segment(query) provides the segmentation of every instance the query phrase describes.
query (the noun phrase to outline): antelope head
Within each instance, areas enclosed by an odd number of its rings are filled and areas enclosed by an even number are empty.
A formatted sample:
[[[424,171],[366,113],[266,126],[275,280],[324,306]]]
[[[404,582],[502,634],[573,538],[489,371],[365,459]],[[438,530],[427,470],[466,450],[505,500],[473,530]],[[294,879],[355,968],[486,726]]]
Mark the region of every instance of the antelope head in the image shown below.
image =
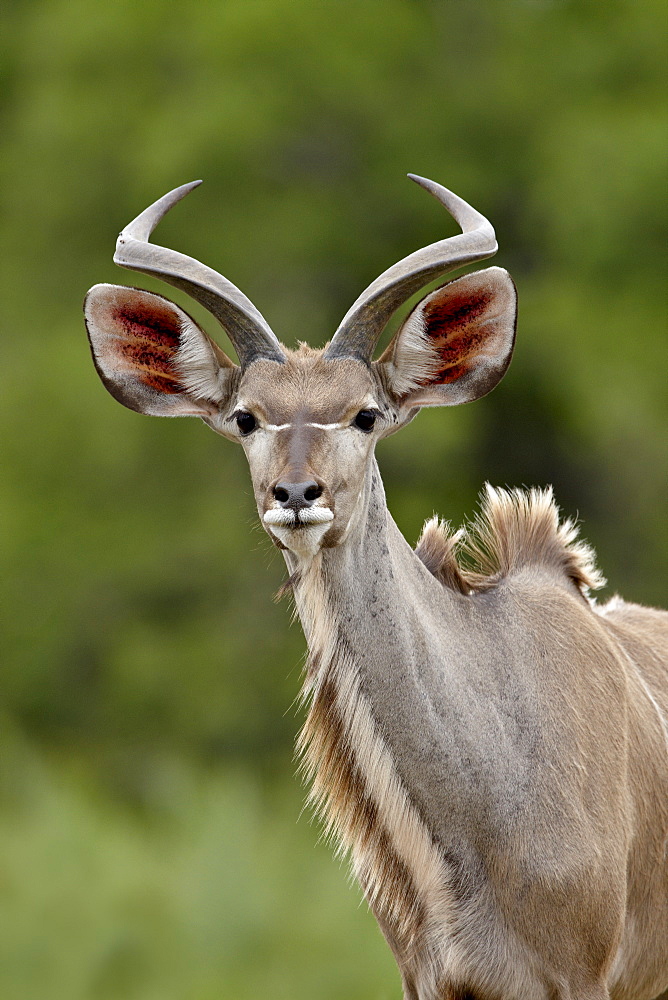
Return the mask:
[[[468,274],[427,294],[412,310],[379,360],[371,360],[375,346],[391,315],[418,290],[448,271],[493,255],[498,247],[490,222],[460,198],[434,181],[408,175],[445,205],[463,232],[420,249],[389,268],[367,288],[348,311],[330,343],[322,350],[284,348],[248,298],[224,277],[194,259],[147,241],[163,215],[200,182],[189,183],[165,195],[131,222],[119,236],[114,259],[119,265],[156,276],[188,292],[220,321],[237,353],[236,365],[184,310],[161,296],[134,288],[103,284],[92,287],[85,300],[85,315],[95,366],[111,395],[133,410],[159,416],[198,416],[219,434],[242,444],[248,458],[260,520],[276,544],[302,557],[311,557],[322,547],[333,547],[345,540],[359,513],[366,475],[377,439],[394,432],[414,417],[421,406],[460,404],[487,394],[503,376],[511,358],[515,334],[516,292],[508,272],[496,267]]]

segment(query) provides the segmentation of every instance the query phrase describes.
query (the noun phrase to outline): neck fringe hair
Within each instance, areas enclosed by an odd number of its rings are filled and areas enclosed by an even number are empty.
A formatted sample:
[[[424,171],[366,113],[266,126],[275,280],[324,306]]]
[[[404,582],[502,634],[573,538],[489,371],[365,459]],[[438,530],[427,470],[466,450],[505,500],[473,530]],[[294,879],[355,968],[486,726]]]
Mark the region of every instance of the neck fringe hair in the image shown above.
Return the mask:
[[[426,522],[415,551],[426,567],[444,586],[463,594],[479,593],[490,589],[506,578],[530,566],[541,566],[556,572],[569,581],[587,598],[590,591],[601,588],[606,582],[596,567],[594,553],[590,546],[578,538],[579,529],[571,518],[559,522],[559,509],[554,501],[551,487],[546,489],[514,490],[496,489],[487,484],[481,499],[481,512],[470,525],[453,532],[449,524],[434,517]]]
[[[310,786],[308,800],[323,823],[325,838],[337,844],[339,853],[350,857],[352,870],[377,918],[391,930],[395,951],[405,969],[410,967],[424,997],[435,998],[442,995],[437,987],[453,944],[442,945],[442,928],[454,924],[452,877],[427,828],[415,810],[396,771],[388,748],[378,730],[360,683],[358,665],[341,636],[335,614],[326,597],[321,556],[317,555],[295,583],[294,594],[310,651],[300,700],[309,710],[296,747],[300,772]]]

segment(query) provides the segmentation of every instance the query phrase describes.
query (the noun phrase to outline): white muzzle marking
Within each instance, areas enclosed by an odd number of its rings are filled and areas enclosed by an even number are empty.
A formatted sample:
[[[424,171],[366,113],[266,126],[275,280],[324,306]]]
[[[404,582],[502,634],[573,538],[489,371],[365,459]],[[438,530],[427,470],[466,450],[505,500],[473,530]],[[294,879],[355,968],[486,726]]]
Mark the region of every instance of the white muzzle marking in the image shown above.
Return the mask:
[[[268,530],[287,548],[303,559],[313,558],[317,552],[334,516],[332,511],[326,507],[313,506],[301,509],[298,513],[288,508],[271,508],[263,515],[263,521]]]
[[[326,507],[314,507],[302,508],[298,513],[289,508],[271,508],[263,515],[264,524],[298,528],[303,526],[320,525],[332,521],[334,516],[331,510]]]

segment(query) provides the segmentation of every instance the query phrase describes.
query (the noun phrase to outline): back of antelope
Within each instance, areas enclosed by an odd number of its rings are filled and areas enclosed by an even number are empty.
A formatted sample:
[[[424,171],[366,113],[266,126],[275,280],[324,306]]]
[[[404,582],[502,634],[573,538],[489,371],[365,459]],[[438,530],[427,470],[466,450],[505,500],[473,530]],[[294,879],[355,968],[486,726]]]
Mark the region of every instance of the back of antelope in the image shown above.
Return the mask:
[[[200,416],[214,431],[242,445],[248,457],[259,516],[272,541],[283,551],[310,652],[303,690],[309,711],[298,744],[312,799],[328,829],[350,854],[353,870],[397,959],[407,1000],[651,1000],[668,988],[668,672],[659,652],[667,646],[668,615],[615,599],[601,607],[587,595],[603,581],[571,521],[560,524],[550,491],[488,491],[478,522],[455,535],[435,519],[427,524],[416,551],[410,549],[388,513],[374,452],[375,442],[411,421],[422,406],[461,404],[490,392],[503,375],[513,354],[517,294],[509,275],[499,267],[468,274],[427,294],[411,312],[380,359],[372,360],[374,347],[390,317],[409,297],[448,270],[489,257],[498,247],[489,221],[434,181],[413,177],[454,215],[463,232],[417,251],[384,272],[355,302],[324,350],[284,348],[251,302],[228,279],[190,258],[147,241],[165,212],[196,185],[179,187],[143,212],[120,235],[114,260],[183,288],[221,321],[239,357],[237,366],[182,309],[160,296],[132,288],[98,284],[84,305],[94,361],[105,386],[122,404],[146,414]]]

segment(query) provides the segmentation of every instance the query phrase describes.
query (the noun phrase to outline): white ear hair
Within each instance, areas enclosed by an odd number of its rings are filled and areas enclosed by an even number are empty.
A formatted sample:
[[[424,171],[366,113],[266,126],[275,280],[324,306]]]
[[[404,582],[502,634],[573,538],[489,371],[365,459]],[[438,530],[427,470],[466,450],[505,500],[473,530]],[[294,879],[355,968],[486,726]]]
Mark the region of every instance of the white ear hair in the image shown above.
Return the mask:
[[[405,321],[396,340],[391,358],[388,362],[388,369],[393,392],[401,398],[418,387],[430,381],[437,372],[440,364],[440,356],[428,336],[426,324],[422,310],[415,308]]]
[[[235,367],[222,351],[216,352],[213,344],[203,332],[188,316],[182,321],[180,331],[180,345],[173,364],[185,389],[194,397],[209,400],[216,403],[223,403],[227,396],[230,369]]]

